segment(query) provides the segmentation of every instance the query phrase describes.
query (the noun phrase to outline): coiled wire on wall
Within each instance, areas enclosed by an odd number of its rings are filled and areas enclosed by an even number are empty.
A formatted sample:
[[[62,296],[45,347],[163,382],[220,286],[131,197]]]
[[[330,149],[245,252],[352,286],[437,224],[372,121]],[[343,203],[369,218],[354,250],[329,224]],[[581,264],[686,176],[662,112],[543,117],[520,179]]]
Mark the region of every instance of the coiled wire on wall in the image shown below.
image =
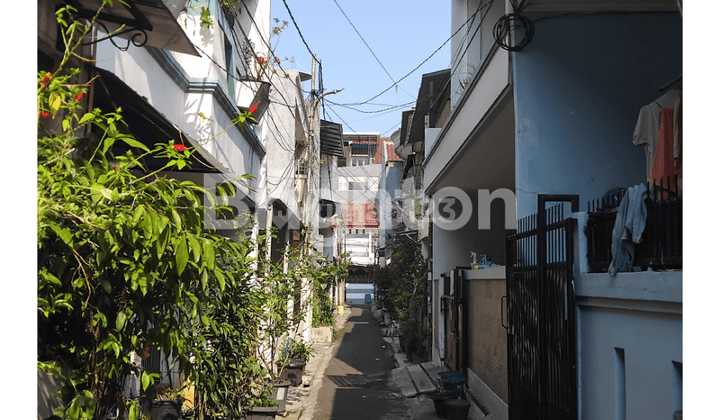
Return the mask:
[[[534,34],[534,27],[532,21],[528,18],[522,15],[515,13],[503,15],[496,23],[493,30],[493,36],[497,44],[502,48],[509,51],[520,51],[532,41]],[[510,29],[522,28],[524,33],[523,37],[514,45],[510,45],[506,42],[507,36],[510,32]],[[514,34],[518,34],[517,30]]]

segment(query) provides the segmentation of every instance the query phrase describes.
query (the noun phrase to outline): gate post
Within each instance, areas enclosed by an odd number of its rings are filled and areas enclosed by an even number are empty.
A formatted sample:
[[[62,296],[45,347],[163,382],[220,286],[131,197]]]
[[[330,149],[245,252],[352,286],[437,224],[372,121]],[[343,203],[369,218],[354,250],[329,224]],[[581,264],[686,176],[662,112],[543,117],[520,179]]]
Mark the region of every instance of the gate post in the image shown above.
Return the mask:
[[[537,242],[537,260],[538,280],[537,284],[538,290],[538,337],[540,353],[539,376],[538,380],[539,388],[538,392],[540,405],[539,409],[540,419],[548,419],[547,405],[547,392],[548,388],[545,384],[548,377],[548,363],[544,360],[543,350],[547,348],[547,325],[546,309],[547,271],[546,267],[547,259],[547,233],[546,224],[547,220],[546,203],[551,202],[571,202],[571,212],[579,212],[579,195],[572,195],[538,194]],[[570,276],[567,283],[568,295],[572,288]],[[571,246],[567,252],[568,256],[575,253]],[[572,273],[572,262],[568,261],[570,265],[569,272]],[[574,317],[574,298],[572,315],[567,318]],[[573,235],[570,231],[568,238]],[[569,313],[571,308],[566,308]],[[570,302],[568,299],[568,307]]]

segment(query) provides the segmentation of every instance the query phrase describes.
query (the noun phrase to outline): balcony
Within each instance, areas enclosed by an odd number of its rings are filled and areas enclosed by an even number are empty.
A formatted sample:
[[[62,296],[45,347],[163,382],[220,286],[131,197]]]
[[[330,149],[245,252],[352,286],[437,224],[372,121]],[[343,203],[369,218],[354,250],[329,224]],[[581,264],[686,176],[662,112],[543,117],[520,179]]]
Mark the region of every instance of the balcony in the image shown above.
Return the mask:
[[[639,267],[643,272],[650,268],[656,271],[661,270],[682,270],[682,190],[678,186],[677,178],[660,179],[660,184],[647,184],[648,189],[653,193],[647,201],[647,216],[646,225],[639,244],[635,246],[634,267]],[[626,190],[620,190],[588,203],[588,220],[585,232],[588,242],[588,263],[590,272],[607,272],[612,259],[612,233],[617,216],[618,209]]]

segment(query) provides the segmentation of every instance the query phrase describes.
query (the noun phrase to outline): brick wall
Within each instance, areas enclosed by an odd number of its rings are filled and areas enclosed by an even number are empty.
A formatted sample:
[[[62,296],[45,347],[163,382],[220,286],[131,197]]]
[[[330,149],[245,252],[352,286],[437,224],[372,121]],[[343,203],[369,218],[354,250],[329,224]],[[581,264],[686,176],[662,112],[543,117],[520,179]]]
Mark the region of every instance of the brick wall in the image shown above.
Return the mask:
[[[506,403],[508,391],[507,376],[507,344],[506,331],[501,322],[501,299],[505,294],[505,279],[484,279],[480,280],[468,280],[468,295],[467,299],[468,311],[468,367],[499,397]]]

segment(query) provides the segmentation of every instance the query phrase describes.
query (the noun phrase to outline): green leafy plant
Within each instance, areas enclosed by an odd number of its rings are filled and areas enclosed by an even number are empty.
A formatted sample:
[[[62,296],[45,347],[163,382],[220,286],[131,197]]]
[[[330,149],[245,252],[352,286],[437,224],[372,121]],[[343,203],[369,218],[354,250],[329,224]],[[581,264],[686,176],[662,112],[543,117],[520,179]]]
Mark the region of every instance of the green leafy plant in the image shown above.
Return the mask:
[[[392,314],[393,319],[397,320],[400,326],[401,333],[404,337],[404,341],[414,347],[419,354],[424,353],[423,342],[429,333],[421,322],[426,312],[427,292],[427,275],[426,262],[422,256],[419,243],[413,235],[395,235],[389,239],[388,243],[395,250],[390,264],[385,267],[375,269],[373,276],[377,299],[382,307]]]
[[[302,286],[307,283],[307,273],[304,269],[306,256],[299,247],[286,246],[281,257],[272,258],[272,252],[267,251],[277,239],[275,229],[270,232],[266,232],[258,236],[259,249],[258,268],[258,278],[261,283],[261,289],[264,294],[264,320],[260,335],[261,346],[258,351],[258,358],[270,376],[272,383],[276,383],[287,363],[283,355],[283,346],[287,339],[291,339],[297,335],[307,308],[301,304],[301,297],[304,291]],[[291,300],[293,305],[289,306]]]
[[[201,9],[200,19],[201,27],[206,28],[210,28],[213,24],[213,20],[211,16],[210,10],[208,7],[202,6]]]
[[[195,150],[173,141],[149,147],[129,134],[120,109],[109,112],[83,109],[82,100],[91,82],[78,82],[79,70],[65,68],[91,26],[71,19],[69,6],[57,12],[67,50],[57,70],[38,74],[38,123],[39,129],[37,179],[38,291],[37,297],[39,333],[42,340],[37,368],[61,378],[60,394],[65,404],[55,412],[64,419],[88,419],[118,410],[124,418],[137,419],[140,414],[139,401],[122,399],[123,379],[135,373],[146,391],[158,377],[133,364],[131,353],[141,354],[147,346],[172,356],[179,372],[203,385],[208,371],[201,372],[211,355],[206,335],[209,330],[219,337],[241,337],[239,358],[255,349],[251,332],[257,328],[256,317],[242,318],[231,324],[221,314],[235,311],[218,303],[224,298],[252,300],[254,295],[248,292],[247,247],[207,230],[201,198],[207,191],[193,183],[160,176],[160,171],[178,171],[191,166]],[[226,374],[234,390],[251,388],[257,379],[252,359],[240,359],[236,370]],[[150,172],[143,163],[148,156],[165,163],[158,169]],[[113,145],[123,142],[130,150],[120,155],[113,155]],[[228,409],[227,401],[220,401],[223,411]]]
[[[282,351],[283,356],[286,360],[290,360],[298,358],[303,358],[309,361],[311,355],[315,353],[315,350],[308,346],[305,342],[301,340],[297,341],[290,339],[288,339]]]
[[[335,322],[334,317],[335,306],[330,298],[330,288],[335,285],[341,279],[346,277],[348,273],[349,261],[346,255],[342,255],[338,261],[332,262],[328,260],[326,256],[318,253],[313,255],[314,260],[310,266],[308,277],[312,278],[313,282],[313,297],[311,301],[311,305],[313,309],[313,326],[333,326]]]
[[[37,79],[38,129],[37,201],[38,275],[37,307],[39,339],[38,369],[50,373],[63,381],[59,394],[64,403],[55,413],[65,420],[102,418],[119,411],[120,418],[135,420],[142,416],[141,400],[123,398],[123,382],[136,376],[145,392],[150,395],[160,374],[145,371],[132,360],[147,348],[159,350],[194,388],[195,419],[218,415],[240,419],[243,407],[272,404],[272,385],[278,372],[271,367],[282,339],[295,336],[306,307],[288,312],[288,301],[297,299],[310,286],[315,299],[328,301],[327,290],[343,269],[302,250],[287,248],[280,261],[265,257],[265,245],[261,246],[258,258],[250,258],[257,246],[251,239],[232,240],[218,234],[206,222],[202,196],[215,203],[216,195],[189,181],[180,181],[162,174],[185,170],[194,164],[196,150],[175,140],[150,145],[133,137],[124,121],[122,110],[85,109],[83,98],[93,81],[80,80],[80,70],[67,68],[93,23],[72,20],[69,6],[57,13],[66,50],[55,72],[40,72]],[[241,126],[252,120],[253,107],[233,120],[233,125]],[[161,391],[161,398],[177,398],[180,390]],[[271,242],[273,231],[257,238],[259,244]],[[152,171],[144,162],[151,158],[161,165]],[[221,194],[234,195],[231,184]]]

